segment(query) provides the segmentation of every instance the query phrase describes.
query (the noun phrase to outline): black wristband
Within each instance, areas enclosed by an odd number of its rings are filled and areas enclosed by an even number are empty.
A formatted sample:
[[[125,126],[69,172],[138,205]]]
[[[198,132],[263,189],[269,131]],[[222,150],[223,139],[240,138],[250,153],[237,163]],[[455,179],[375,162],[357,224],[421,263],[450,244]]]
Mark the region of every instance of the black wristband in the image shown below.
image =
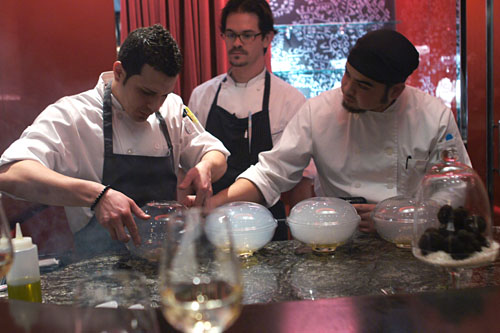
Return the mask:
[[[91,211],[95,211],[94,210],[99,202],[100,200],[103,196],[111,187],[110,185],[106,185],[105,187],[98,196],[90,207]]]

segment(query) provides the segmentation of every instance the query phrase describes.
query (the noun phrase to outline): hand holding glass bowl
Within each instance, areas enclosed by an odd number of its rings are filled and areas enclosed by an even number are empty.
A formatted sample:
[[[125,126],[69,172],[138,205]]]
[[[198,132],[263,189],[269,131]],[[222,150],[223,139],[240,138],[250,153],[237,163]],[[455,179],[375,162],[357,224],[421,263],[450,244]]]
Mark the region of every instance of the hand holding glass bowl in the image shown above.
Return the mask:
[[[231,325],[240,314],[242,294],[241,275],[239,263],[231,243],[222,246],[213,242],[207,233],[206,222],[202,217],[199,208],[192,208],[187,210],[177,211],[167,223],[167,234],[163,253],[160,264],[159,279],[159,287],[161,298],[163,315],[168,322],[177,329],[187,332],[221,332]],[[223,225],[219,231],[230,241],[229,227],[224,218]]]
[[[141,246],[135,246],[132,240],[126,243],[127,249],[134,255],[152,262],[158,262],[160,258],[162,248],[166,235],[166,226],[171,214],[176,211],[186,209],[186,207],[178,202],[174,201],[152,201],[140,208],[146,213],[151,216],[150,219],[146,220],[135,218],[135,222],[141,239]]]

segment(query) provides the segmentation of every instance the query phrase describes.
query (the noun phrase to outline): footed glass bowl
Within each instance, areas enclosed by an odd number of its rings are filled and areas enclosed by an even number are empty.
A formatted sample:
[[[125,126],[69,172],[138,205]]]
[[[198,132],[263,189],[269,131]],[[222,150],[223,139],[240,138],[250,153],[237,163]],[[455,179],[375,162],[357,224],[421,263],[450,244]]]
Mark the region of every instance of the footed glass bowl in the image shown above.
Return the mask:
[[[277,226],[277,222],[269,210],[265,207],[256,203],[240,201],[227,204],[219,207],[207,216],[206,226],[208,235],[214,243],[224,246],[227,241],[219,230],[222,225],[223,219],[227,219],[230,223],[230,232],[233,239],[233,246],[238,256],[246,258],[252,256],[254,252],[261,248],[271,241]]]
[[[384,200],[378,203],[372,213],[372,218],[374,222],[377,233],[384,239],[392,243],[401,248],[411,248],[413,233],[414,213],[415,203],[414,199],[403,196],[396,196]]]
[[[306,244],[311,247],[313,251],[323,253],[331,253],[339,246],[348,241],[355,231],[361,219],[354,207],[346,201],[338,198],[324,197],[314,197],[302,201],[293,207],[287,220],[288,225],[294,238]]]

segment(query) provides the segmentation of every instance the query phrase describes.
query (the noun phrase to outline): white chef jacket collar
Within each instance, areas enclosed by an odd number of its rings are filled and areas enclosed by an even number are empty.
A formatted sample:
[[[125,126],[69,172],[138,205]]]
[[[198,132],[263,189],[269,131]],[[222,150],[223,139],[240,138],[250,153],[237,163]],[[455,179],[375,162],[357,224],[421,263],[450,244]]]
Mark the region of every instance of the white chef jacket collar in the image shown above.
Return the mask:
[[[404,96],[405,92],[404,90],[401,95],[387,108],[382,112],[378,112],[368,111],[362,114],[368,114],[373,117],[384,117],[385,115],[389,115],[395,112],[399,109],[399,105],[401,104],[401,100],[403,99],[403,94]]]
[[[245,83],[239,83],[234,80],[231,76],[231,69],[229,69],[229,70],[226,77],[227,79],[223,81],[227,84],[229,84],[233,85],[237,87],[249,87],[256,83],[265,78],[265,73],[267,69],[265,66],[264,69],[258,74],[247,82]]]
[[[113,80],[114,76],[112,71],[107,71],[109,72],[104,72],[100,75],[96,88],[101,98],[104,98],[104,93],[105,85]],[[118,111],[124,112],[124,110],[121,104],[120,103],[112,93],[112,103],[113,109],[117,110]]]

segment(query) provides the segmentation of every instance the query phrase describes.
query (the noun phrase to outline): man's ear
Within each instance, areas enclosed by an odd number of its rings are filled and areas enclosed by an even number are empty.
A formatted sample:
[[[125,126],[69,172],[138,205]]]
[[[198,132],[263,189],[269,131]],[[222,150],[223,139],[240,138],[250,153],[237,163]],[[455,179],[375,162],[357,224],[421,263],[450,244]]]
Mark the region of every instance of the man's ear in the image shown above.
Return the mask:
[[[264,36],[262,38],[263,47],[267,49],[270,45],[275,35],[273,31],[270,31]]]
[[[391,87],[389,91],[389,100],[394,100],[398,98],[404,90],[405,88],[405,84],[404,82],[402,83],[398,83],[392,86]]]
[[[120,82],[124,80],[126,76],[126,73],[120,61],[115,61],[113,64],[113,68],[114,80],[118,82]]]

